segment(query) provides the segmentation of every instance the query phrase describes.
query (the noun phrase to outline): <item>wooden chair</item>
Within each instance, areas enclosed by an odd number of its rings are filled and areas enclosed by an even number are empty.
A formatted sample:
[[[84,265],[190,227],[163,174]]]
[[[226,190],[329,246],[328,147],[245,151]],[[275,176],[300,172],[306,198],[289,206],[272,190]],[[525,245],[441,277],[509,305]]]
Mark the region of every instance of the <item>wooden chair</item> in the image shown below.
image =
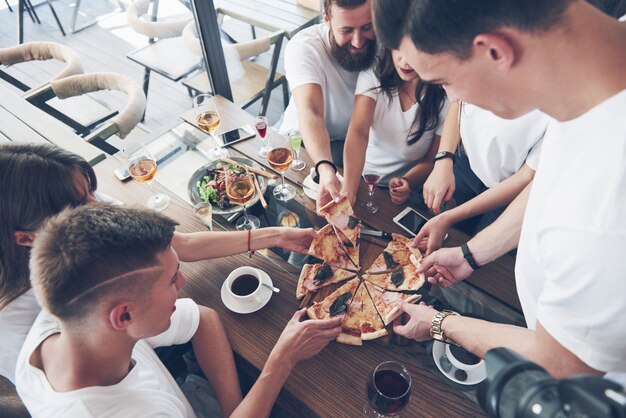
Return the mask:
[[[143,20],[141,17],[147,14],[150,4],[154,0],[135,0],[128,6],[127,13],[129,26],[136,32],[149,37],[149,45],[131,52],[126,57],[144,67],[143,92],[148,96],[150,75],[153,71],[175,82],[180,80],[201,67],[200,57],[190,52],[185,46],[182,37],[182,30],[192,18],[191,16],[176,20],[161,22],[156,22],[158,2],[154,2],[151,17],[152,21]]]
[[[117,112],[113,112],[107,107],[92,97],[84,95],[65,102],[49,97],[38,96],[38,91],[42,86],[31,87],[11,75],[3,66],[9,66],[36,60],[39,61],[55,59],[66,64],[65,68],[55,76],[53,80],[60,79],[72,75],[83,73],[83,68],[78,55],[70,48],[61,44],[52,42],[31,42],[13,47],[0,49],[0,78],[8,82],[24,93],[23,97],[65,124],[69,126],[79,135],[86,135],[95,127],[114,116]],[[35,96],[39,98],[35,101],[28,99]]]
[[[286,109],[289,99],[289,95],[286,77],[276,71],[278,61],[285,32],[279,31],[268,37],[256,39],[251,41],[233,44],[222,43],[222,45],[233,96],[233,102],[243,108],[247,108],[258,100],[262,99],[260,114],[265,116],[271,93],[275,87],[282,86],[284,105]],[[190,91],[192,95],[203,93],[212,92],[207,71],[203,70],[186,78],[183,83]],[[195,22],[191,22],[183,29],[183,38],[188,48],[197,55],[202,55],[201,49],[196,29]],[[274,46],[271,65],[267,68],[250,60],[250,58],[270,50]]]

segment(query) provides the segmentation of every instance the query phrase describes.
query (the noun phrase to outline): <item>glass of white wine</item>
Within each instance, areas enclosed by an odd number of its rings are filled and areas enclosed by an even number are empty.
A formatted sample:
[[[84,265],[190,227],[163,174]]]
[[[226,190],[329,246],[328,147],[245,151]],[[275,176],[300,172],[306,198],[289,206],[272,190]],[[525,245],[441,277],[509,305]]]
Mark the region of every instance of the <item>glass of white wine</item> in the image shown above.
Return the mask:
[[[212,207],[211,203],[207,202],[201,202],[197,204],[193,207],[194,213],[203,224],[211,231],[213,230],[212,221]]]
[[[213,95],[207,93],[199,94],[193,98],[193,103],[195,114],[195,120],[198,127],[209,134],[215,145],[209,155],[212,160],[216,160],[228,156],[228,151],[219,144],[217,138],[214,134],[219,127],[221,122],[221,118],[214,100]]]
[[[157,173],[157,162],[146,146],[143,143],[137,142],[131,144],[123,150],[127,162],[128,170],[132,178],[137,181],[148,185],[151,191],[152,195],[148,201],[147,206],[157,211],[161,211],[168,207],[171,199],[168,195],[161,193],[155,193],[151,184]]]
[[[226,173],[225,179],[227,196],[231,203],[241,205],[243,208],[244,217],[239,219],[235,226],[237,230],[248,230],[260,228],[260,220],[256,217],[247,213],[246,204],[250,202],[255,196],[255,186],[254,186],[252,174],[245,172],[240,174],[230,171]]]

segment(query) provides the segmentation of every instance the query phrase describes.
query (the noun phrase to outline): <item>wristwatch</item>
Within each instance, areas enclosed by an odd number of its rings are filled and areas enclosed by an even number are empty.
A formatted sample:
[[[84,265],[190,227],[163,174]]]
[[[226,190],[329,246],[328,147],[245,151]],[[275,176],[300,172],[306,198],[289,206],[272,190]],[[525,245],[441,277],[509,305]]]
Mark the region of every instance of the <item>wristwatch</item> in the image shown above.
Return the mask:
[[[451,152],[447,151],[443,151],[439,152],[435,155],[434,160],[435,162],[442,159],[447,158],[453,159],[452,160],[454,163],[455,159],[455,154]]]
[[[456,312],[448,310],[444,310],[436,313],[431,322],[430,335],[433,339],[446,343],[455,345],[459,345],[450,339],[446,338],[443,332],[442,327],[443,320],[447,317],[451,315],[457,316],[460,315]]]

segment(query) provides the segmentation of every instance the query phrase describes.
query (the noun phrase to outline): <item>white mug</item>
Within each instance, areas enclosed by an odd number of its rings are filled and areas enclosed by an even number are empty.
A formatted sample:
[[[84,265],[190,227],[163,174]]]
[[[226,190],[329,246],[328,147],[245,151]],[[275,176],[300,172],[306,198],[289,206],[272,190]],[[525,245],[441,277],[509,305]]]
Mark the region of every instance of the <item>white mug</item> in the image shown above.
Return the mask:
[[[248,266],[243,266],[237,268],[230,273],[226,280],[228,293],[236,301],[247,304],[259,304],[261,301],[260,292],[262,288],[262,277],[260,272],[258,269]],[[251,275],[253,278],[246,277]]]
[[[449,344],[445,344],[445,354],[447,358],[453,366],[457,368],[465,371],[469,374],[475,370],[482,368],[484,368],[484,360],[481,359],[478,363],[474,364],[467,364],[463,363],[454,356],[450,349],[451,345]]]

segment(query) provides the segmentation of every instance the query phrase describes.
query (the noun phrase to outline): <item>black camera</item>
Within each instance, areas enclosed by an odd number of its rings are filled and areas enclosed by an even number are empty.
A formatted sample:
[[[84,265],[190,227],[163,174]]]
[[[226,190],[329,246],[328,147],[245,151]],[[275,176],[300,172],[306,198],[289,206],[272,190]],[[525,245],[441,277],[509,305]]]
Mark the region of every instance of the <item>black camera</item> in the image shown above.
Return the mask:
[[[478,388],[478,398],[481,406],[490,417],[507,418],[559,418],[563,417],[574,418],[592,417],[597,418],[626,418],[626,393],[622,386],[609,380],[593,376],[579,376],[558,380],[550,376],[543,368],[507,348],[495,348],[486,353],[485,358],[488,377]]]

